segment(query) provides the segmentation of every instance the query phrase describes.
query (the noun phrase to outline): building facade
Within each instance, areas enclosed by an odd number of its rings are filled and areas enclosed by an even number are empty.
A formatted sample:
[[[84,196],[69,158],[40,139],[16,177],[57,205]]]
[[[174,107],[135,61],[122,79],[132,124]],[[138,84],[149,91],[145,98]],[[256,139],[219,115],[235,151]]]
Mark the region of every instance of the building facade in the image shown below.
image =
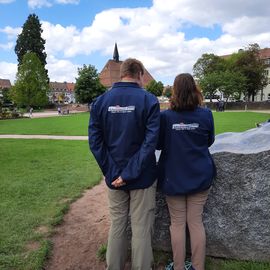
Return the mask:
[[[255,96],[255,101],[263,101],[267,100],[270,101],[270,48],[260,49],[260,57],[264,62],[266,66],[266,70],[265,71],[268,77],[268,85],[259,93]]]
[[[75,93],[74,91],[75,85],[74,83],[62,82],[50,82],[50,92],[48,93],[49,101],[50,103],[57,104],[66,104],[75,103]]]
[[[103,85],[107,88],[110,88],[113,84],[113,83],[121,81],[120,80],[120,68],[122,61],[119,60],[119,55],[117,45],[116,43],[115,46],[113,55],[113,59],[108,60],[101,72],[99,74],[100,81],[102,85]],[[143,87],[145,87],[150,81],[154,80],[154,79],[150,73],[145,69],[145,72],[143,78],[144,82]]]
[[[0,99],[4,98],[3,97],[3,91],[7,90],[11,88],[11,83],[9,79],[0,79]]]

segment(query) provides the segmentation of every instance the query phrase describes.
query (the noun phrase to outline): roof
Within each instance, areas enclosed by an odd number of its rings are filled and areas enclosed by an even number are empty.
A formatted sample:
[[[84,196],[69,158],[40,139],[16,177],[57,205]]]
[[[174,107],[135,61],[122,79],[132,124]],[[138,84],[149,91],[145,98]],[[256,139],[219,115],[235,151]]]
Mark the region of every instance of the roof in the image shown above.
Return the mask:
[[[116,62],[116,61],[110,59],[105,65],[101,72],[100,72],[99,76],[101,84],[102,84],[106,87],[110,87],[114,84],[113,83],[120,81],[120,68],[121,64],[123,61]],[[144,86],[145,87],[150,81],[154,80],[154,79],[150,73],[145,69],[145,72],[143,77],[144,81],[143,87]]]
[[[74,91],[75,84],[74,83],[62,82],[50,82],[50,89],[54,91]]]
[[[261,49],[259,53],[260,53],[260,58],[262,59],[266,59],[270,58],[270,48],[263,48],[265,49]]]
[[[75,83],[71,82],[73,83],[67,83],[69,82],[66,83],[68,90],[73,92],[75,88]]]
[[[11,83],[9,79],[0,79],[0,88],[2,89],[7,88],[11,88]]]

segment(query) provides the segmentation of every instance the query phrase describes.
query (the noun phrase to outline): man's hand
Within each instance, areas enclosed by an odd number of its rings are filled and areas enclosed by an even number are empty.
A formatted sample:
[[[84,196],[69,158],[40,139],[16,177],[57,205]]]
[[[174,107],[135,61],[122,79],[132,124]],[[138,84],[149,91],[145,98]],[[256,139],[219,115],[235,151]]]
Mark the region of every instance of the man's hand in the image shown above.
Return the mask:
[[[117,179],[112,182],[112,185],[115,187],[120,187],[126,185],[126,181],[125,183],[120,175]]]

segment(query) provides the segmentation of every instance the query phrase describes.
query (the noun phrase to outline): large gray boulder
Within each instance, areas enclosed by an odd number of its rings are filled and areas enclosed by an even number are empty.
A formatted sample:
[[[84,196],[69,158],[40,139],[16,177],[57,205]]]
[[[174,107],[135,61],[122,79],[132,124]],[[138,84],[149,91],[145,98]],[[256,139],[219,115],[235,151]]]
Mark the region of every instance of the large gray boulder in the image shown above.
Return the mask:
[[[207,255],[218,257],[230,258],[244,260],[270,261],[270,123],[258,128],[239,133],[226,133],[216,136],[216,140],[214,144],[210,149],[216,164],[217,170],[217,176],[212,187],[204,212],[204,221],[207,237]],[[154,247],[165,251],[170,250],[169,217],[164,198],[161,194],[157,194],[157,207],[154,241]]]

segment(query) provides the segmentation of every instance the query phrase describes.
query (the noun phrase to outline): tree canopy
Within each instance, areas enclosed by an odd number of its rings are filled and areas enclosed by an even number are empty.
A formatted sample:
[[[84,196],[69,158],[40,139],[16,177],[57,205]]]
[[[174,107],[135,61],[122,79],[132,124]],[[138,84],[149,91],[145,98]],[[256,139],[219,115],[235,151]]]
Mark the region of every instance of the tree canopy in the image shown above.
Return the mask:
[[[200,80],[201,79],[208,74],[213,73],[213,72],[218,73],[223,71],[226,69],[225,65],[225,60],[222,58],[216,55],[212,54],[203,54],[197,61],[194,65],[193,67],[193,71],[195,78]]]
[[[239,50],[239,52],[225,58],[217,56],[213,54],[203,54],[197,61],[193,67],[194,74],[204,94],[211,97],[218,91],[222,92],[226,98],[233,97],[239,99],[243,94],[249,101],[251,97],[253,102],[255,95],[267,85],[267,77],[265,73],[265,66],[262,60],[260,59],[259,54],[260,47],[256,44],[252,44],[244,50]]]
[[[16,77],[15,85],[11,88],[11,97],[14,102],[19,106],[26,107],[35,107],[47,105],[48,101],[47,93],[49,89],[49,84],[48,84],[46,72],[43,65],[35,53],[29,52],[24,55],[22,62],[20,66],[18,66],[18,71]]]
[[[156,82],[155,80],[151,80],[146,86],[147,87],[145,87],[147,91],[148,91],[156,96],[161,96],[163,92],[164,86],[162,82],[160,81]]]
[[[258,44],[250,44],[246,50],[242,50],[235,54],[233,56],[230,60],[231,69],[235,72],[235,71],[239,71],[246,79],[246,83],[245,96],[250,100],[254,101],[255,95],[267,85],[268,81],[267,76],[265,72],[266,67],[262,59],[260,59],[259,54],[260,48]]]
[[[36,53],[37,56],[41,62],[44,67],[45,67],[46,63],[46,59],[47,55],[45,51],[45,41],[42,37],[41,35],[43,31],[41,27],[41,24],[37,15],[33,14],[30,14],[24,24],[22,28],[22,32],[18,36],[15,48],[15,53],[16,53],[19,65],[21,65],[24,55],[28,52],[32,52]],[[47,71],[46,69],[46,73],[47,75]]]
[[[76,78],[75,90],[75,94],[76,100],[80,103],[90,103],[98,96],[105,92],[106,89],[100,82],[96,68],[92,65],[83,65],[83,67],[82,68],[78,68],[78,78]]]

